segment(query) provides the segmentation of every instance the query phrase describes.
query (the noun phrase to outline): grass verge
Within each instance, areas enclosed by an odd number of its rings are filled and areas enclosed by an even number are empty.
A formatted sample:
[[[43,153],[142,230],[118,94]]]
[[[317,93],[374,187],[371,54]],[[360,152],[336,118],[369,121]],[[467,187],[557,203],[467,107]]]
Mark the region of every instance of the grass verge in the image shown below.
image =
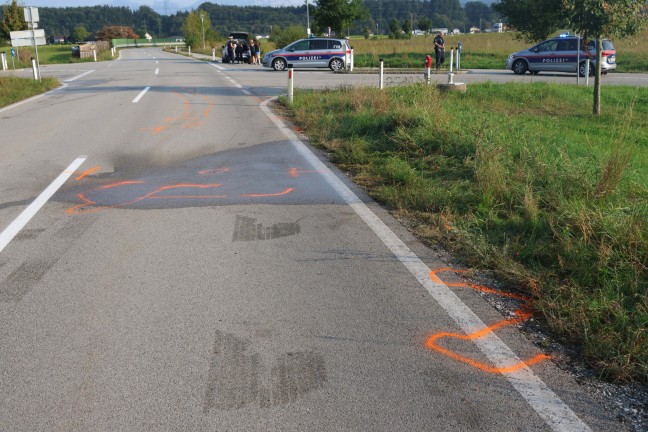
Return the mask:
[[[0,77],[0,107],[6,106],[19,101],[47,91],[59,86],[59,81],[54,78],[42,78],[42,82],[31,79],[6,76],[4,77]]]
[[[435,87],[422,85],[389,88],[382,91],[370,88],[296,92],[292,109],[302,130],[331,152],[335,162],[352,173],[371,195],[400,215],[411,219],[418,235],[431,241],[440,241],[461,254],[472,265],[494,270],[503,280],[527,290],[535,299],[536,312],[543,316],[556,337],[581,347],[586,360],[608,379],[622,381],[648,381],[648,95],[648,88],[607,87],[603,94],[604,115],[591,116],[591,88],[541,83],[520,85],[484,83],[470,85],[467,93],[439,93]]]

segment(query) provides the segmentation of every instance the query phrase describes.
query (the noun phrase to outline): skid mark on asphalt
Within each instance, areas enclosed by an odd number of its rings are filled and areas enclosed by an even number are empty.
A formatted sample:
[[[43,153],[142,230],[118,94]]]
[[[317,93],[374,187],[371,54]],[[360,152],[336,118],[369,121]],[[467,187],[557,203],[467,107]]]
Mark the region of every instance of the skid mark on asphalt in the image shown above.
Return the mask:
[[[327,379],[325,361],[321,354],[311,351],[299,351],[282,353],[275,357],[271,365],[264,364],[260,353],[254,351],[251,343],[247,340],[225,332],[216,331],[215,339],[210,358],[207,385],[203,407],[203,414],[209,414],[211,410],[231,410],[250,405],[266,408],[284,405],[295,401],[308,393],[323,387]]]
[[[449,268],[439,268],[431,271],[429,276],[434,282],[444,284],[449,287],[464,287],[483,292],[509,298],[522,302],[521,307],[514,312],[515,317],[501,320],[478,331],[468,334],[462,334],[446,332],[437,333],[431,336],[426,342],[427,347],[437,352],[456,360],[474,367],[486,373],[498,373],[503,374],[515,372],[522,368],[536,364],[551,357],[544,354],[538,354],[527,360],[518,362],[506,367],[495,367],[485,363],[477,361],[452,350],[445,348],[439,344],[440,340],[448,338],[469,341],[481,338],[504,327],[521,323],[532,317],[532,298],[525,296],[493,289],[485,286],[468,283],[448,283],[441,280],[437,275],[438,273],[447,272],[459,273],[463,271]]]
[[[301,229],[299,224],[295,222],[285,223],[278,223],[268,227],[264,227],[263,223],[257,223],[257,219],[236,215],[235,226],[232,241],[246,241],[269,240],[285,237],[293,235],[299,234]]]

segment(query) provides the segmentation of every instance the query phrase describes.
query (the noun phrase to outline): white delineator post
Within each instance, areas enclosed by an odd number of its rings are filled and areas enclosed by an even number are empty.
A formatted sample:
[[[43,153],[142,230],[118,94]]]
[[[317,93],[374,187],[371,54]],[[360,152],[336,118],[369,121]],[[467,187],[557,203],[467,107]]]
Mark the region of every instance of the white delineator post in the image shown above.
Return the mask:
[[[379,89],[381,89],[381,91],[384,87],[384,76],[383,78],[384,72],[384,62],[382,58],[380,59],[379,60]]]
[[[212,61],[215,61],[216,60],[215,55],[215,53],[216,51],[214,47],[212,50]]]
[[[2,66],[2,70],[5,71],[8,69],[6,58],[6,54],[5,52],[1,52],[0,54],[0,58]]]
[[[454,48],[451,48],[450,53],[450,67],[448,75],[448,84],[454,84],[453,79],[454,75],[453,70],[454,52]]]
[[[93,54],[94,62],[97,62],[97,58],[96,49],[93,49]]]
[[[293,81],[294,83],[293,74],[293,65],[289,63],[288,68],[288,83],[287,90],[288,102],[291,106],[293,103],[293,98],[294,90]]]
[[[38,71],[37,64],[36,60],[32,57],[31,60],[32,64],[33,74],[34,80],[39,80],[39,75]]]

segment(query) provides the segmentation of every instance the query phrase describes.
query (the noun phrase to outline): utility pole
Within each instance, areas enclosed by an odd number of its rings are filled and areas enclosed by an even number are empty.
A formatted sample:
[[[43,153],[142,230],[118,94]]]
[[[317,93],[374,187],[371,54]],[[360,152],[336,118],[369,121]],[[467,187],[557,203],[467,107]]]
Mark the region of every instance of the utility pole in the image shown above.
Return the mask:
[[[202,38],[203,46],[203,50],[207,49],[206,48],[205,41],[204,21],[204,13],[201,11],[199,15],[201,20]]]

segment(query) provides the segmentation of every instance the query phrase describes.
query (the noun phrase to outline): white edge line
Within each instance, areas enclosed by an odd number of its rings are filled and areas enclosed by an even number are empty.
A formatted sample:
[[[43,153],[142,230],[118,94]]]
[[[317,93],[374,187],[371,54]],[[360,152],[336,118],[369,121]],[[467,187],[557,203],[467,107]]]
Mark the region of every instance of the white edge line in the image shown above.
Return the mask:
[[[159,73],[159,68],[156,68],[155,71],[155,73],[153,74],[158,75]]]
[[[96,71],[94,70],[89,70],[87,71],[82,73],[76,76],[69,79],[62,81],[65,83],[67,83],[72,82],[85,76],[94,72]]]
[[[429,276],[431,270],[393,232],[387,225],[364,204],[356,194],[325,165],[267,106],[275,97],[266,100],[259,105],[262,110],[288,138],[296,149],[316,171],[320,172],[327,182],[364,221],[440,305],[467,335],[486,327],[485,323],[466,305],[456,295],[447,285],[434,282]],[[554,431],[567,432],[581,431],[586,432],[592,431],[548,386],[526,366],[516,372],[504,374],[506,378],[536,412]],[[501,339],[491,332],[488,336],[474,341],[481,351],[498,367],[506,367],[520,362],[517,356]]]
[[[80,156],[75,160],[47,187],[23,212],[0,233],[0,253],[2,251],[42,207],[67,180],[86,160],[88,156]]]
[[[146,93],[150,88],[148,86],[142,90],[133,100],[132,103],[138,103],[139,101]]]

